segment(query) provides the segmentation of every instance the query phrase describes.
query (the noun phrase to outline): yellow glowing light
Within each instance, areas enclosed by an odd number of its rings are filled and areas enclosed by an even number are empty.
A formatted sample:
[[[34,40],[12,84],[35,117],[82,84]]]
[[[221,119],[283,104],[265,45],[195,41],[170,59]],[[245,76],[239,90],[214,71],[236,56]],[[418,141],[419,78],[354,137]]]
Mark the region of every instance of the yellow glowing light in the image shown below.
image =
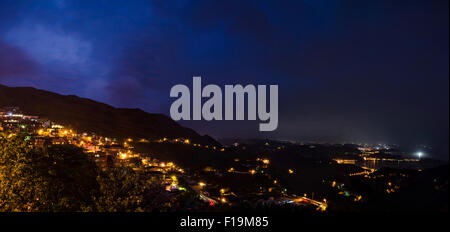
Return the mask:
[[[127,158],[127,154],[125,153],[121,153],[119,154],[121,159],[126,159]]]
[[[288,170],[289,174],[293,174],[294,172],[294,170],[290,169]]]

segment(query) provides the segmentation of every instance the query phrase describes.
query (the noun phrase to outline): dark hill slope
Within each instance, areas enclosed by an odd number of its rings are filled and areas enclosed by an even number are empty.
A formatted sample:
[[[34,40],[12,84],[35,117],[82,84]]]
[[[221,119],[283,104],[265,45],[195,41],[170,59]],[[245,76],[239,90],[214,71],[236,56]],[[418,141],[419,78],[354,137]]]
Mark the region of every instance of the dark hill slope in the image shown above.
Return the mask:
[[[38,116],[49,119],[58,123],[72,127],[78,131],[93,132],[105,136],[119,138],[160,138],[164,137],[171,138],[175,138],[180,137],[189,138],[194,142],[205,144],[210,144],[219,145],[215,140],[208,136],[201,136],[191,129],[183,127],[165,115],[147,113],[139,109],[127,109],[115,108],[106,104],[100,103],[92,100],[71,95],[66,96],[50,92],[28,87],[9,87],[0,85],[0,107],[9,106],[19,106],[24,113]]]

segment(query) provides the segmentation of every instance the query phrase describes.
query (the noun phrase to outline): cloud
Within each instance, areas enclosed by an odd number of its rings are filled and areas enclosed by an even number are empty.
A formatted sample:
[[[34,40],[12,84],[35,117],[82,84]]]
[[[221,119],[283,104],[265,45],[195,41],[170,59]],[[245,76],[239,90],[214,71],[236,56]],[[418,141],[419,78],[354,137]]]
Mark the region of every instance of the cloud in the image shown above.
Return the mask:
[[[67,1],[65,0],[54,0],[55,5],[59,8],[62,9],[66,7]]]
[[[19,77],[24,77],[29,78],[33,77],[37,73],[39,69],[39,65],[37,64],[31,59],[28,56],[23,50],[15,46],[10,45],[1,40],[0,41],[0,78],[4,79],[8,78],[9,79]]]
[[[28,52],[35,60],[41,63],[46,64],[53,63],[51,64],[74,65],[82,65],[87,63],[90,57],[92,48],[90,43],[82,39],[78,36],[53,29],[48,28],[44,26],[31,24],[19,27],[15,27],[6,33],[5,37],[8,42],[17,46]]]

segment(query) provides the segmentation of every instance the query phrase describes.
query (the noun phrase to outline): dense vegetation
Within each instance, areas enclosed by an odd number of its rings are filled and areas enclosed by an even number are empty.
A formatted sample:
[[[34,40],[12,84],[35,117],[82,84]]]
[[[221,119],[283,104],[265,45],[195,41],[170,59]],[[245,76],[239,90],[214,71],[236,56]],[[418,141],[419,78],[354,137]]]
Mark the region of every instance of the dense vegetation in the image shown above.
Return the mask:
[[[178,203],[167,197],[162,186],[157,181],[153,181],[149,177],[125,167],[117,167],[105,171],[98,168],[81,149],[68,145],[56,145],[43,148],[32,148],[23,136],[17,136],[9,137],[4,134],[0,134],[0,212],[63,212],[67,211],[106,212],[166,211]]]

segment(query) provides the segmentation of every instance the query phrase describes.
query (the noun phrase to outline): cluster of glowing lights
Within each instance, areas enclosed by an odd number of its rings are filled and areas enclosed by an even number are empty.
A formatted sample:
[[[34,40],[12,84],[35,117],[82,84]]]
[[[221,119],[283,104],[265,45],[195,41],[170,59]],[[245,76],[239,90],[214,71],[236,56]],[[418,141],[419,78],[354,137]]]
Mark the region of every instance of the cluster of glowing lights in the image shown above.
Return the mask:
[[[122,159],[127,159],[128,157],[129,156],[125,153],[119,153],[119,157]]]

